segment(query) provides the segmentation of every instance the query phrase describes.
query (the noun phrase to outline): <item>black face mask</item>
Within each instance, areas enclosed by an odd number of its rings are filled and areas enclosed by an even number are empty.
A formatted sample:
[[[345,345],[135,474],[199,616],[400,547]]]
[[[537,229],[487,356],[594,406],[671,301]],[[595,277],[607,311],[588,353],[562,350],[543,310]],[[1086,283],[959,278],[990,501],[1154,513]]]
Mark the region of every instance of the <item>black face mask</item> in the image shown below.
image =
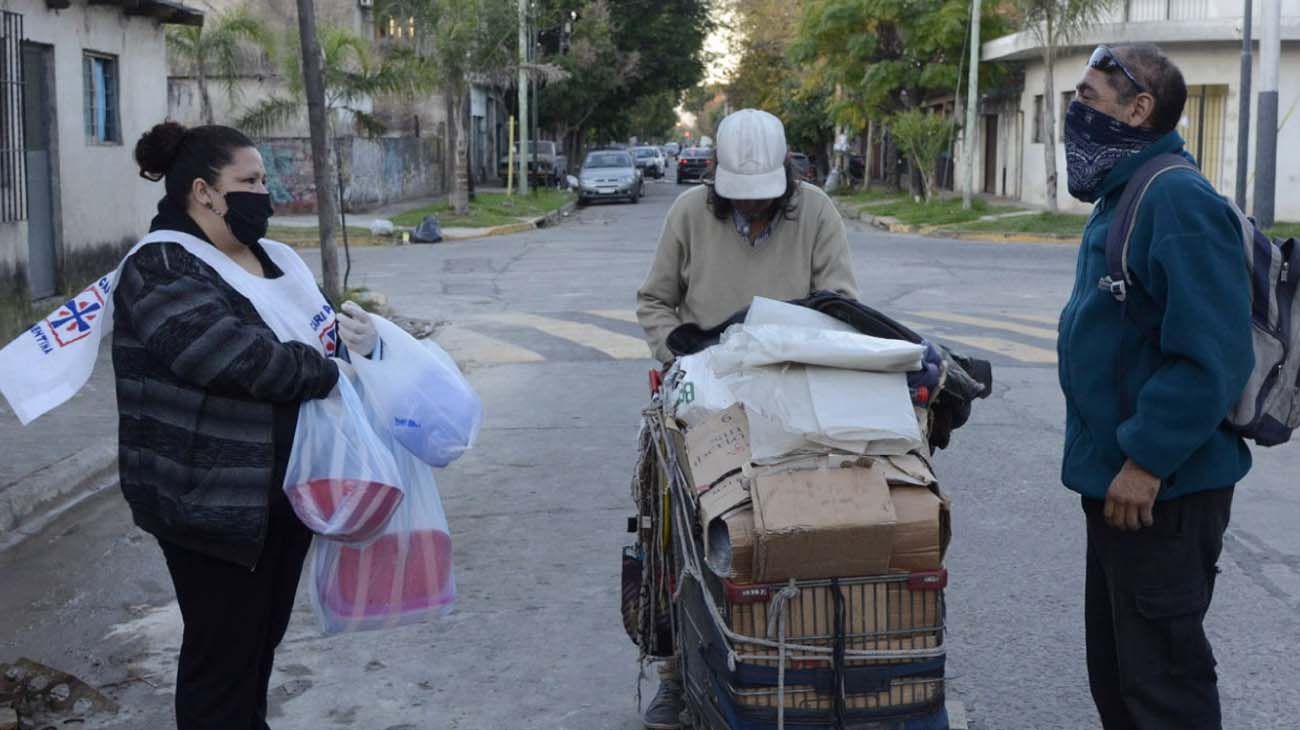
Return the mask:
[[[223,217],[235,238],[246,246],[252,246],[266,236],[270,219],[274,214],[269,194],[248,192],[231,192],[224,195],[227,211]]]

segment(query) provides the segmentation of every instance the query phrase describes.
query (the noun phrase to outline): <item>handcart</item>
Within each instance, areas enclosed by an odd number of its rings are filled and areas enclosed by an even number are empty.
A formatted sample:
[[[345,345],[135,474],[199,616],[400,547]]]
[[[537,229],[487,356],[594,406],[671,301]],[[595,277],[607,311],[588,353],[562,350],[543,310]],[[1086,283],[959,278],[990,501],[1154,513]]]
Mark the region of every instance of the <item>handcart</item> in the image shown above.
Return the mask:
[[[945,730],[949,727],[945,704],[944,590],[948,578],[945,571],[759,585],[738,584],[716,575],[705,562],[703,532],[697,519],[698,499],[687,471],[683,435],[661,404],[659,372],[651,372],[652,401],[643,413],[642,456],[633,490],[641,514],[628,525],[639,540],[624,556],[625,623],[647,659],[674,656],[680,663],[686,697],[685,726],[702,730],[807,730]]]

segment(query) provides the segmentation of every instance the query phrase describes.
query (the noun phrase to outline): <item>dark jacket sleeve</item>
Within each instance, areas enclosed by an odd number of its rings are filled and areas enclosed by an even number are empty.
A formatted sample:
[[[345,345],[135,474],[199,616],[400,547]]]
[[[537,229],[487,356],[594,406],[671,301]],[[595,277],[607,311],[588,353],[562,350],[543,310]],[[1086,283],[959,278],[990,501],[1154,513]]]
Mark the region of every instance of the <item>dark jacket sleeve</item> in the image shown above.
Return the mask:
[[[324,397],[336,386],[338,366],[306,344],[296,342],[280,343],[268,329],[248,326],[236,315],[226,293],[198,270],[198,262],[179,245],[157,244],[142,248],[123,265],[115,293],[115,305],[125,310],[124,314],[146,349],[181,380],[223,396],[249,398],[265,402],[284,403]]]
[[[1133,416],[1119,425],[1117,439],[1126,456],[1159,477],[1169,477],[1216,432],[1241,393],[1254,366],[1250,293],[1241,227],[1235,214],[1218,194],[1197,175],[1171,173],[1154,184],[1145,198],[1136,231],[1150,229],[1150,236],[1134,237],[1130,260],[1133,271],[1160,308],[1159,347],[1164,364],[1140,387]]]

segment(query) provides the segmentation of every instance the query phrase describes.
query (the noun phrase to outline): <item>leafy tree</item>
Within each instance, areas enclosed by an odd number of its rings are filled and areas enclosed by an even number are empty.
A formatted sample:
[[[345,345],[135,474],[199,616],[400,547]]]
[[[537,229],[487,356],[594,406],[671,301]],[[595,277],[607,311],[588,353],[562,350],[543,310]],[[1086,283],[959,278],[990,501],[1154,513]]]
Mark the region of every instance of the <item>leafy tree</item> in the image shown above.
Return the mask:
[[[214,116],[209,85],[214,79],[222,84],[228,100],[232,105],[238,104],[241,96],[238,82],[251,55],[260,52],[274,54],[274,38],[263,22],[252,15],[246,7],[241,6],[222,12],[208,15],[202,26],[169,26],[167,32],[168,51],[179,63],[180,67],[195,77],[199,94],[201,118],[204,124],[214,124]]]
[[[1058,173],[1056,163],[1056,91],[1054,85],[1054,72],[1056,59],[1062,48],[1066,46],[1083,31],[1101,22],[1116,0],[1013,0],[1023,19],[1026,29],[1032,33],[1038,44],[1045,69],[1043,105],[1044,153],[1046,180],[1046,196],[1049,211],[1055,213],[1057,208]]]
[[[950,93],[959,88],[968,54],[969,3],[965,0],[809,0],[804,5],[798,35],[791,48],[791,56],[800,67],[814,69],[824,77],[824,84],[839,91],[828,99],[827,111],[836,123],[866,136],[873,120],[880,121],[901,110],[914,107],[931,97]],[[989,34],[1000,35],[1007,26],[1002,9],[995,3],[982,4],[981,23]],[[999,82],[1002,71],[997,64],[982,64],[984,83],[992,86]]]
[[[935,194],[935,175],[938,161],[949,145],[954,121],[941,115],[914,108],[893,115],[891,122],[891,130],[898,145],[909,158],[919,173],[923,183],[922,189],[925,200],[929,202]]]

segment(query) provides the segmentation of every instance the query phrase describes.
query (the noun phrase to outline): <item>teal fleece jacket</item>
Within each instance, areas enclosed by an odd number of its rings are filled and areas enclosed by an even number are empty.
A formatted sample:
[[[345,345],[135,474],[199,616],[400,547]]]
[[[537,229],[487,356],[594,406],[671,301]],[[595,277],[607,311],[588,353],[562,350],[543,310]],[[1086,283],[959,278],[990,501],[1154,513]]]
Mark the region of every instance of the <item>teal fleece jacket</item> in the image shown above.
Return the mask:
[[[1073,293],[1061,316],[1058,335],[1059,379],[1067,403],[1067,417],[1062,479],[1066,487],[1090,498],[1103,499],[1127,457],[1162,479],[1161,501],[1201,491],[1232,487],[1250,470],[1251,454],[1243,439],[1222,424],[1242,392],[1253,367],[1250,293],[1240,225],[1229,205],[1203,177],[1191,171],[1172,171],[1156,179],[1140,205],[1129,249],[1128,266],[1135,286],[1130,288],[1129,312],[1097,283],[1106,273],[1105,240],[1124,185],[1140,166],[1155,155],[1171,152],[1188,156],[1178,132],[1171,132],[1141,153],[1119,164],[1103,181],[1100,198],[1085,229],[1079,253]],[[1158,335],[1158,347],[1147,334]]]

